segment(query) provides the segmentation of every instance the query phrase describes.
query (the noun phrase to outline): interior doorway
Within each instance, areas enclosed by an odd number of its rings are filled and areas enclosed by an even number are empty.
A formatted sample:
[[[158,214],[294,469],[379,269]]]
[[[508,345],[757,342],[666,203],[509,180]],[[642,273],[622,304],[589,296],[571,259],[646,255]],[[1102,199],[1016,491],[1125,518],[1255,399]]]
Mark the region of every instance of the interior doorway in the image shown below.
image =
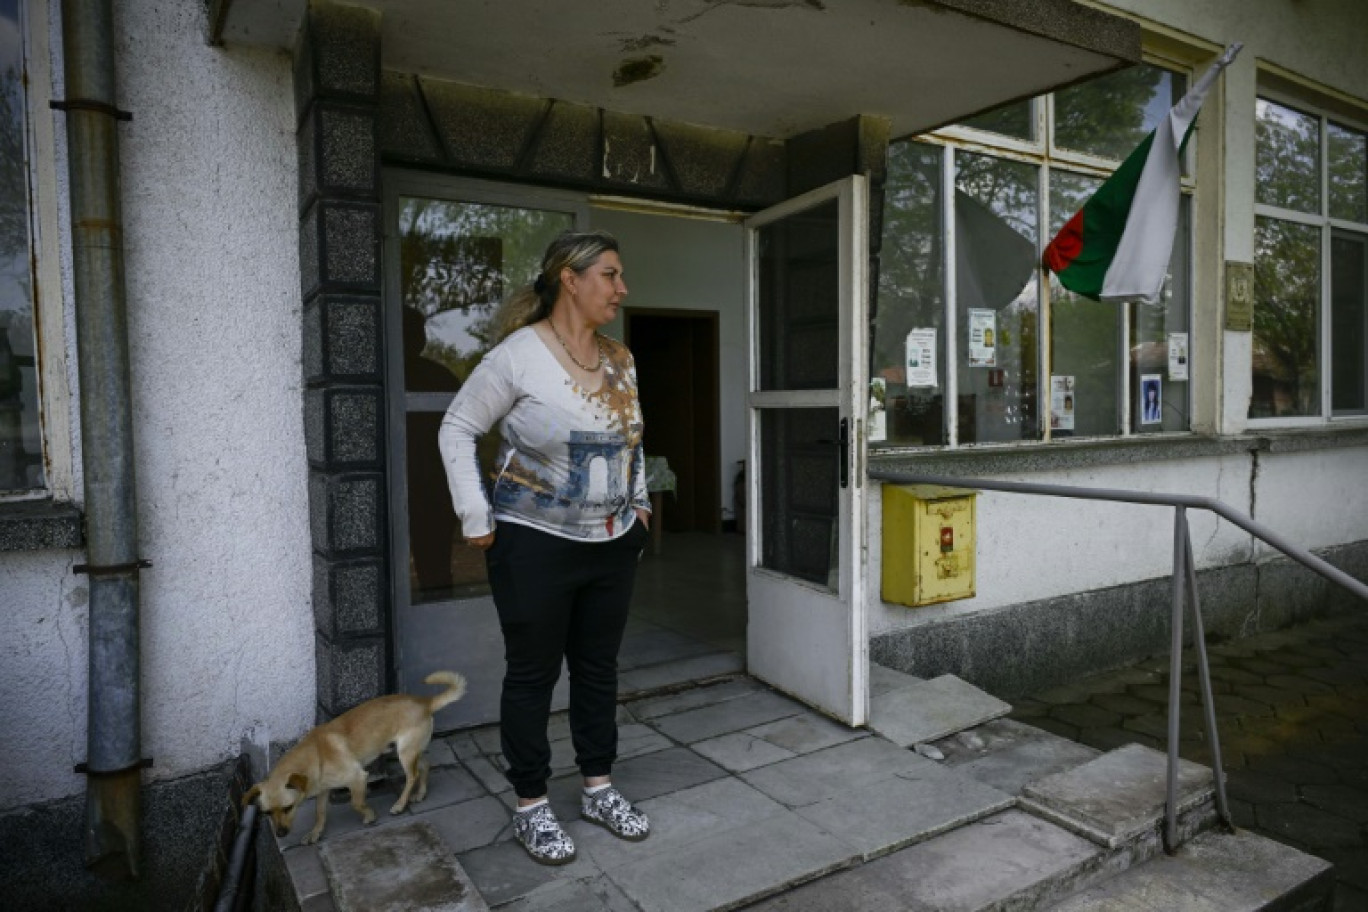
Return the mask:
[[[619,318],[602,331],[623,340],[634,353],[645,428],[644,444],[648,465],[662,459],[673,478],[673,489],[662,489],[660,479],[648,477],[663,522],[660,549],[648,549],[640,562],[628,631],[620,657],[622,692],[647,689],[668,681],[696,679],[744,670],[747,615],[744,537],[722,531],[724,521],[736,516],[732,479],[746,448],[745,233],[736,215],[650,204],[640,201],[590,200],[590,226],[610,231],[619,239],[629,295]]]
[[[721,530],[721,488],[718,442],[718,315],[716,311],[644,310],[625,308],[625,341],[636,358],[639,396],[646,421],[645,448],[651,456],[665,459],[676,484],[668,499],[661,497],[660,526],[668,533],[696,532],[717,533]]]

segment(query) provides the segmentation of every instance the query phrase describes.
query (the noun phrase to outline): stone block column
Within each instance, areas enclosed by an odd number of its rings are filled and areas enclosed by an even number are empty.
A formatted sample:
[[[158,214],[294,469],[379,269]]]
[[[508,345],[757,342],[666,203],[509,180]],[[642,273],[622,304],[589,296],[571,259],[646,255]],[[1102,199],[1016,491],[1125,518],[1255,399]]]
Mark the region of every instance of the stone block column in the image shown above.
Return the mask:
[[[380,16],[375,11],[314,0],[309,5],[294,63],[299,179],[299,240],[303,325],[304,418],[309,469],[318,718],[329,719],[362,701],[386,692],[392,677],[389,645],[390,573],[388,552],[381,246],[381,213],[377,125],[380,90]]]

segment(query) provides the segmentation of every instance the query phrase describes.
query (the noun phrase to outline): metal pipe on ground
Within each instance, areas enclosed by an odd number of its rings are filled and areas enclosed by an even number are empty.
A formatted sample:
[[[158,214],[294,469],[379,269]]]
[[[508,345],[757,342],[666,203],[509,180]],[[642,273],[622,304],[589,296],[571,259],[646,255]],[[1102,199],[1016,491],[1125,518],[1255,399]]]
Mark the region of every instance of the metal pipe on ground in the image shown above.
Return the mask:
[[[227,870],[213,912],[237,912],[245,907],[249,901],[249,889],[244,889],[247,874],[252,856],[258,810],[257,805],[253,801],[242,810]]]
[[[117,129],[121,115],[116,104],[115,60],[112,0],[63,0],[61,9],[66,99],[54,105],[65,111],[70,179],[70,211],[81,408],[81,436],[90,603],[87,760],[83,768],[88,776],[84,839],[86,867],[114,879],[136,878],[139,872],[141,788],[139,594],[136,501]]]

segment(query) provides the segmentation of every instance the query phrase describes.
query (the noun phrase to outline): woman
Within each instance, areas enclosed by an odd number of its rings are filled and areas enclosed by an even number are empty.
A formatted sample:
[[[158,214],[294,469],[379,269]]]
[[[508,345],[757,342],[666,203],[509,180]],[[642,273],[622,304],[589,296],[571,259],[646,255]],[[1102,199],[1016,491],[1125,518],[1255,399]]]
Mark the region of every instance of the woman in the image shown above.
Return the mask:
[[[491,588],[504,637],[507,667],[501,698],[501,739],[508,777],[518,797],[513,833],[535,861],[555,865],[572,861],[576,850],[546,800],[551,754],[546,733],[551,700],[564,658],[570,672],[570,725],[577,763],[584,778],[582,817],[634,842],[649,836],[649,821],[610,784],[610,772],[616,753],[617,654],[625,625],[638,558],[648,535],[649,501],[645,481],[641,416],[632,356],[624,346],[596,332],[615,317],[627,292],[616,239],[604,232],[567,233],[550,243],[534,284],[516,293],[499,313],[498,342],[471,374],[445,416],[439,438],[455,508],[468,544],[485,551]],[[491,497],[487,498],[477,467],[475,441],[497,423],[502,437]]]

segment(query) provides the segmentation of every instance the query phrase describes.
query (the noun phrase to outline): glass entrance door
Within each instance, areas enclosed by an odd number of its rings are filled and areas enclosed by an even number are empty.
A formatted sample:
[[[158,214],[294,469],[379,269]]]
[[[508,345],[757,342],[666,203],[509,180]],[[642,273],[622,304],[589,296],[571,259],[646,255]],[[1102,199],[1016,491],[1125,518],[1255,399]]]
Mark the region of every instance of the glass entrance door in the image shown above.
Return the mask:
[[[468,696],[439,713],[438,730],[496,721],[504,666],[502,642],[480,550],[466,547],[452,503],[436,438],[443,416],[456,392],[494,342],[494,318],[499,304],[513,288],[534,279],[546,246],[558,233],[584,223],[583,198],[540,193],[532,194],[472,181],[443,180],[415,175],[397,175],[387,180],[387,329],[390,396],[391,502],[397,663],[400,691],[426,692],[422,680],[434,670],[451,669],[467,676]],[[480,445],[480,459],[486,471],[498,444],[492,432]]]

